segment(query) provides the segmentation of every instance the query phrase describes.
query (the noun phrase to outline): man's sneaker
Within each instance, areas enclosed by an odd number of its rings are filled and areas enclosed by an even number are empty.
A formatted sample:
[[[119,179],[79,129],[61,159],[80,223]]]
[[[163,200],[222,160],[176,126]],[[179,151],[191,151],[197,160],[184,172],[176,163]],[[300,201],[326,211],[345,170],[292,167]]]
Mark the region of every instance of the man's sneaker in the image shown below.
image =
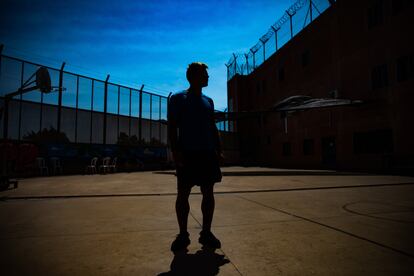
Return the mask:
[[[221,248],[221,242],[209,231],[202,231],[200,232],[199,243],[201,244],[204,246],[205,246],[216,249]]]
[[[176,252],[187,248],[187,247],[190,243],[189,234],[188,232],[186,233],[182,233],[178,234],[176,238],[173,242],[171,246],[171,251]]]

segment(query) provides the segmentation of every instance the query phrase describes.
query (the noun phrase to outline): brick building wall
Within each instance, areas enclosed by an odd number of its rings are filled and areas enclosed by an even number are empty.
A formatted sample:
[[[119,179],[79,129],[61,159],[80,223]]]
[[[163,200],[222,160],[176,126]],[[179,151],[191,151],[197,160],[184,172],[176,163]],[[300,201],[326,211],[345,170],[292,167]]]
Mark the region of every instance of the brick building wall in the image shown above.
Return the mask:
[[[353,107],[340,107],[311,110],[290,114],[285,121],[278,113],[268,113],[256,117],[236,121],[236,129],[239,135],[240,149],[240,157],[243,163],[287,167],[357,169],[382,170],[414,167],[414,133],[411,122],[414,118],[413,104],[414,100],[414,38],[410,22],[414,11],[413,1],[389,0],[358,1],[354,0],[339,0],[329,8],[251,73],[246,76],[237,75],[228,81],[228,96],[231,110],[242,111],[265,110],[284,98],[295,95],[304,95],[327,98],[337,95],[338,98],[363,100],[367,104]]]

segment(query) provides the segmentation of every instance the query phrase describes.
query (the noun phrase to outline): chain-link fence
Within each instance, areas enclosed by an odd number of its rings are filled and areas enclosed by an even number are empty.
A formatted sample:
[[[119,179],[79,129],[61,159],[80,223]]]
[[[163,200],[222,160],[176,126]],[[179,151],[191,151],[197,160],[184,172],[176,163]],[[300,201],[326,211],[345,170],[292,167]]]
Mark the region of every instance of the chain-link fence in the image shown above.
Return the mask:
[[[277,51],[304,28],[323,12],[333,4],[336,0],[297,0],[294,4],[287,9],[281,18],[271,26],[267,33],[260,38],[258,43],[251,48],[248,53],[242,54],[233,54],[232,56],[226,65],[227,69],[227,79],[229,80],[237,74],[243,75],[247,75],[254,71],[259,66],[269,57]]]

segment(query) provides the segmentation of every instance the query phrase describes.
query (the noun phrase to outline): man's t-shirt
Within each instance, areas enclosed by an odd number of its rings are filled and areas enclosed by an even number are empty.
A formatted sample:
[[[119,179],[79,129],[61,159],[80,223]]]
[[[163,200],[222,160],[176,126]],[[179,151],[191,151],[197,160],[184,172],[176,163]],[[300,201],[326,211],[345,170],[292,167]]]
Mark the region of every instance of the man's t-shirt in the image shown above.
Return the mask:
[[[170,97],[168,108],[168,120],[174,120],[177,122],[178,132],[178,150],[189,151],[212,150],[216,149],[216,141],[214,133],[214,104],[212,99],[203,94],[199,95],[195,95],[186,91],[182,91],[174,94]]]

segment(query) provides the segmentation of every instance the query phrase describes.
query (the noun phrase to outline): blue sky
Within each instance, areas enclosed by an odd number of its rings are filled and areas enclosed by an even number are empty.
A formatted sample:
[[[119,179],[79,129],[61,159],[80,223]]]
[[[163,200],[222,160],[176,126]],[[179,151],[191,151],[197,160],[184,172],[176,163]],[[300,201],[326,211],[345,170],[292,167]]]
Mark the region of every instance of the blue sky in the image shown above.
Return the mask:
[[[5,44],[4,53],[58,68],[63,60],[67,63],[65,70],[72,72],[103,79],[110,73],[112,82],[135,87],[145,84],[148,91],[164,95],[187,88],[188,84],[185,78],[185,71],[188,64],[194,61],[203,61],[209,65],[210,82],[204,93],[213,98],[216,108],[221,110],[227,107],[226,82],[226,64],[232,53],[246,53],[294,1],[284,0],[269,0],[175,1],[127,1],[123,0],[113,1],[102,0],[98,1],[60,1],[2,0],[0,12],[0,43]]]

